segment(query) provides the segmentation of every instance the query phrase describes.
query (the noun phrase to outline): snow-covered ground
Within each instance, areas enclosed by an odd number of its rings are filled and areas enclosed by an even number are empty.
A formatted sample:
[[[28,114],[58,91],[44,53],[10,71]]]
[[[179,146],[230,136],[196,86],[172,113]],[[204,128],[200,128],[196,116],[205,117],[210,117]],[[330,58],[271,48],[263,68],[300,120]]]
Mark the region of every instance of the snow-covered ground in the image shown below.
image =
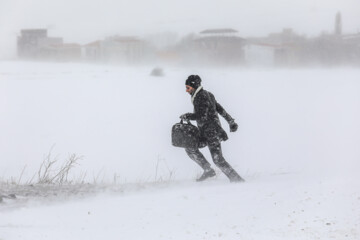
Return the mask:
[[[131,239],[258,239],[359,239],[360,219],[360,184],[352,179],[342,180],[305,178],[302,174],[277,174],[265,176],[249,177],[246,184],[230,184],[226,181],[217,179],[202,183],[195,183],[187,181],[158,184],[132,188],[114,192],[104,192],[95,197],[85,198],[71,201],[57,200],[53,202],[38,199],[16,210],[5,210],[0,213],[0,239]]]
[[[54,144],[53,155],[62,161],[72,152],[85,156],[72,172],[75,177],[86,173],[87,181],[95,181],[102,186],[84,186],[56,188],[0,185],[0,194],[16,193],[17,199],[4,198],[0,206],[0,239],[180,239],[360,239],[360,147],[360,94],[359,69],[257,70],[164,68],[165,76],[158,78],[149,75],[153,67],[130,67],[61,63],[0,62],[0,180],[5,181],[11,179],[24,183],[36,173],[44,157]],[[208,182],[194,183],[194,179],[201,171],[186,155],[183,150],[171,146],[170,135],[171,126],[178,121],[178,115],[192,110],[189,96],[185,93],[184,82],[187,76],[196,73],[202,77],[204,87],[214,93],[217,99],[239,124],[238,132],[229,134],[230,140],[223,144],[224,156],[247,181],[240,184],[230,184],[222,174]],[[34,188],[42,193],[34,196],[29,189]],[[153,184],[149,182],[162,179],[166,181]],[[71,191],[84,193],[79,197]],[[224,129],[228,130],[227,122],[223,122]],[[205,155],[210,160],[208,152],[204,150]]]

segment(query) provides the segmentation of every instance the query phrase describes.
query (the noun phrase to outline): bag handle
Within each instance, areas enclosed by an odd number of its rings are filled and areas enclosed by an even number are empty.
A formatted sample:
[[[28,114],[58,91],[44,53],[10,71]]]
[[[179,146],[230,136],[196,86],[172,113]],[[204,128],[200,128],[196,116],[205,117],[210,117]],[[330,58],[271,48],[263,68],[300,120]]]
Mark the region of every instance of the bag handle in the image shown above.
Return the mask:
[[[192,125],[190,121],[190,120],[187,119],[186,122],[187,120],[187,124]],[[180,124],[184,124],[183,121],[183,119],[181,119]]]

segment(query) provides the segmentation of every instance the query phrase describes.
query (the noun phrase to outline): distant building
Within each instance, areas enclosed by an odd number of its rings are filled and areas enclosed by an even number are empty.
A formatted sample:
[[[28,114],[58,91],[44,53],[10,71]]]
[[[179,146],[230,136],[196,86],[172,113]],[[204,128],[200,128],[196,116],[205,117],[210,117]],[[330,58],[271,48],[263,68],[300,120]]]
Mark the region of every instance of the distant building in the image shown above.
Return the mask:
[[[318,37],[310,40],[308,44],[309,48],[308,47],[309,57],[315,60],[323,65],[330,66],[349,65],[355,65],[360,66],[360,34],[344,34],[342,31],[342,25],[341,14],[342,13],[338,12],[335,17],[334,32],[330,34],[323,33]]]
[[[101,53],[101,41],[99,40],[84,45],[84,52],[86,60],[91,61],[100,61],[101,59],[102,54]]]
[[[182,48],[187,50],[187,61],[190,61],[192,63],[196,63],[206,65],[238,65],[244,63],[244,51],[245,39],[238,36],[238,31],[231,29],[208,29],[199,33],[199,35],[195,37],[190,41],[184,43],[190,45]]]
[[[335,20],[335,27],[334,34],[339,36],[342,35],[342,21],[341,14],[339,11],[336,15]]]
[[[56,49],[56,59],[62,61],[78,61],[82,59],[82,46],[78,44],[74,43],[64,43],[64,44],[52,46]]]
[[[280,66],[284,67],[299,66],[324,66],[353,65],[360,66],[360,33],[346,34],[342,33],[342,17],[339,11],[330,26],[332,30],[315,37],[310,38],[296,33],[290,28],[286,28],[279,32],[271,33],[267,36],[247,39],[240,37],[238,31],[230,28],[210,29],[203,30],[197,34],[192,33],[177,41],[177,34],[167,33],[149,35],[146,39],[130,36],[114,36],[101,40],[94,41],[82,46],[75,43],[64,43],[62,38],[49,37],[47,29],[23,29],[17,40],[17,47],[18,57],[22,59],[38,59],[62,61],[76,61],[85,60],[93,62],[112,62],[130,64],[146,63],[159,64],[171,64],[217,66],[240,66],[244,65],[253,66]]]
[[[146,41],[140,39],[135,37],[127,36],[112,36],[114,37],[109,37],[104,40],[92,42],[84,46],[85,52],[85,58],[90,61],[96,61],[113,62],[130,64],[143,62],[147,57],[150,51],[150,48]]]
[[[17,52],[19,58],[37,59],[49,57],[50,52],[46,50],[49,46],[54,45],[59,45],[63,44],[63,39],[59,38],[47,37],[47,29],[25,29],[21,31],[21,35],[17,39]]]
[[[275,65],[275,56],[276,52],[279,47],[280,46],[262,43],[250,43],[250,42],[244,47],[245,53],[245,57],[246,65],[249,66],[254,66],[271,67]]]
[[[257,38],[249,38],[247,42],[246,53],[247,63],[254,65],[257,63],[268,63],[265,65],[280,66],[288,66],[297,65],[301,64],[304,60],[303,52],[305,48],[306,44],[306,38],[297,34],[291,29],[285,28],[282,32],[269,34],[267,37]],[[264,59],[258,59],[258,62],[252,58],[255,58],[253,49],[256,49],[255,53],[258,57]]]
[[[349,62],[357,66],[360,66],[360,33],[356,33],[358,34],[350,34],[342,35],[343,49],[343,50],[347,57],[347,62]]]

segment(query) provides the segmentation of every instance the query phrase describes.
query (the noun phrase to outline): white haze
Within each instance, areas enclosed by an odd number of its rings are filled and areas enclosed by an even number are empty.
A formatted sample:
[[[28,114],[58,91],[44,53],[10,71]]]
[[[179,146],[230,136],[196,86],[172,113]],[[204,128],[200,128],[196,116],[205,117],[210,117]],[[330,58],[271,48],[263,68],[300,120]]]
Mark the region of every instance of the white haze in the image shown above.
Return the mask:
[[[293,1],[280,0],[272,1],[261,0],[249,1],[225,0],[202,0],[192,1],[188,0],[176,1],[156,0],[158,1],[126,0],[119,1],[113,0],[80,0],[72,1],[68,0],[58,1],[36,0],[0,0],[0,57],[10,58],[15,56],[16,38],[21,28],[48,28],[50,36],[63,37],[67,42],[88,43],[114,34],[143,36],[149,34],[163,32],[173,32],[180,35],[196,32],[209,28],[232,28],[237,29],[241,37],[264,36],[272,32],[278,32],[285,28],[293,28],[297,33],[312,36],[317,35],[324,31],[333,32],[335,14],[340,11],[343,17],[343,28],[344,32],[356,33],[360,27],[360,2],[356,0],[346,0],[342,1],[332,0],[303,1],[299,0]]]
[[[59,160],[66,159],[70,152],[85,156],[76,170],[77,174],[83,171],[88,173],[90,179],[98,174],[105,175],[110,182],[116,173],[122,181],[154,179],[159,161],[159,174],[167,174],[173,170],[177,179],[193,179],[200,170],[187,156],[183,149],[175,148],[171,145],[170,133],[172,125],[179,121],[179,114],[193,111],[189,96],[185,93],[184,80],[189,74],[197,73],[202,77],[204,87],[214,93],[218,100],[240,125],[238,133],[229,133],[230,140],[223,144],[225,158],[245,177],[260,173],[312,171],[316,173],[333,172],[342,176],[359,167],[360,118],[359,69],[314,70],[224,70],[164,68],[165,78],[150,77],[151,67],[130,68],[84,64],[73,64],[2,62],[0,66],[0,112],[1,116],[0,155],[0,177],[7,179],[20,176],[22,168],[27,165],[23,180],[30,179],[54,143],[53,156],[59,155]],[[228,124],[223,121],[223,126],[228,132]],[[203,151],[209,158],[208,149]]]
[[[360,94],[359,69],[252,70],[164,68],[165,77],[150,77],[151,67],[137,68],[92,64],[10,62],[0,63],[0,172],[0,239],[8,240],[119,239],[175,239],[225,239],[295,240],[312,239],[359,239],[360,213],[360,162]],[[222,144],[224,156],[245,179],[245,183],[231,184],[221,172],[217,178],[200,183],[193,181],[202,170],[188,158],[184,150],[171,145],[170,131],[173,124],[179,121],[178,115],[192,110],[190,98],[185,92],[184,79],[194,73],[201,74],[204,88],[213,92],[218,100],[240,125],[237,133],[228,133],[228,123],[222,122],[231,139]],[[87,180],[112,182],[115,175],[118,185],[106,184],[107,192],[92,198],[92,187],[99,187],[98,194],[104,185],[75,185],[62,187],[57,185],[14,185],[1,183],[13,177],[14,181],[24,183],[36,173],[44,156],[54,143],[53,155],[61,161],[74,152],[85,157],[72,173],[78,178],[82,172],[87,172]],[[150,183],[160,177],[166,181],[160,184]],[[18,198],[12,199],[1,196],[14,193]],[[176,181],[167,181],[171,171]],[[205,155],[210,161],[208,149],[203,149]],[[26,165],[25,173],[20,175]]]

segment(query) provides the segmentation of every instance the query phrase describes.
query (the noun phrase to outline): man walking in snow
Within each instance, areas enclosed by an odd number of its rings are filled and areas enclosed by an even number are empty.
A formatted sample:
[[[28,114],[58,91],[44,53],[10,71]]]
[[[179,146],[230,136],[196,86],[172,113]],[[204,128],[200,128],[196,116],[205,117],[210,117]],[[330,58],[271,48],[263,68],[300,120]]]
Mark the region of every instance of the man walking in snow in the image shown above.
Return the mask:
[[[237,182],[244,181],[223,157],[221,147],[221,141],[225,141],[229,138],[221,126],[218,113],[223,117],[224,117],[229,124],[230,128],[230,132],[235,132],[238,127],[234,120],[224,109],[219,103],[217,103],[213,94],[203,89],[201,85],[201,78],[197,75],[190,75],[185,82],[187,92],[191,95],[191,99],[194,106],[194,113],[187,113],[180,116],[181,119],[186,120],[196,120],[200,133],[200,148],[203,147],[208,146],[214,163],[228,177],[231,182]],[[188,156],[203,168],[204,172],[196,181],[203,181],[210,177],[214,177],[216,174],[214,170],[197,147],[185,149]]]

